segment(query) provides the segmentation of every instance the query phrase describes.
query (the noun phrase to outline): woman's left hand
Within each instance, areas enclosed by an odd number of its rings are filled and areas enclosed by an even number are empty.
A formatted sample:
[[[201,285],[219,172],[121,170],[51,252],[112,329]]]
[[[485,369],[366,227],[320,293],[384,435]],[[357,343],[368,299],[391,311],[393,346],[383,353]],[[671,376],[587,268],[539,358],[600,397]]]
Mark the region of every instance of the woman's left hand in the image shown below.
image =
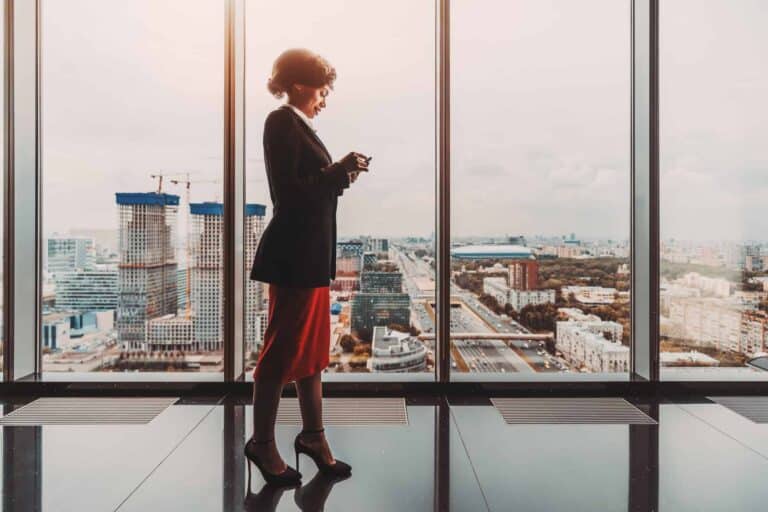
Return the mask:
[[[354,183],[358,177],[358,175],[361,173],[359,172],[351,172],[349,176],[350,180],[350,183]]]

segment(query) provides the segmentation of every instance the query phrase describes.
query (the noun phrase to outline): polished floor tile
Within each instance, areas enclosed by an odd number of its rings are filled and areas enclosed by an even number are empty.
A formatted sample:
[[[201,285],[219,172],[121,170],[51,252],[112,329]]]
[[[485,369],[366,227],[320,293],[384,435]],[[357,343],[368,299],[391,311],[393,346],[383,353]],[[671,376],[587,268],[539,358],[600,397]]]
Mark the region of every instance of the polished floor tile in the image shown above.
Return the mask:
[[[748,512],[764,510],[768,501],[768,487],[765,483],[768,473],[768,459],[757,450],[690,413],[690,409],[698,411],[699,415],[722,421],[723,417],[718,410],[721,406],[712,404],[704,406],[687,404],[683,406],[673,405],[661,405],[660,411],[659,452],[659,510],[663,512]],[[756,435],[751,441],[756,447],[759,443]],[[733,426],[738,424],[737,418],[731,418]],[[766,448],[763,440],[762,452]]]
[[[449,405],[437,400],[408,401],[408,425],[327,427],[327,434],[336,456],[354,466],[351,478],[336,482],[319,476],[311,460],[302,456],[303,487],[278,493],[266,486],[255,469],[249,491],[242,444],[251,435],[251,407],[238,400],[189,400],[170,407],[147,425],[3,427],[2,512],[175,511],[193,512],[290,511],[494,511],[749,512],[763,510],[768,498],[768,426],[756,424],[721,406],[702,399],[685,403],[639,404],[659,425],[507,425],[487,400],[463,401]],[[294,465],[292,441],[299,427],[277,426],[277,443],[289,463]]]
[[[301,456],[299,468],[303,475],[303,489],[270,492],[255,467],[248,496],[246,468],[242,454],[243,439],[250,437],[252,420],[250,406],[231,405],[216,408],[185,442],[130,496],[119,510],[144,512],[153,508],[165,511],[314,510],[343,511],[431,511],[435,509],[435,429],[441,420],[435,406],[408,406],[408,426],[326,427],[326,433],[335,456],[353,465],[353,476],[340,482],[333,482],[318,476],[316,468],[309,458]],[[443,423],[446,427],[448,470],[445,501],[455,510],[487,510],[460,439],[451,423],[448,411],[445,407]],[[292,443],[299,427],[278,426],[276,432],[277,447],[290,464],[294,464]],[[176,488],[178,493],[168,491]]]
[[[595,512],[627,511],[629,486],[629,427],[624,425],[507,425],[495,408],[488,406],[452,406],[453,415],[491,511],[543,511]]]
[[[115,510],[126,496],[141,484],[145,477],[167,457],[174,449],[214,408],[210,405],[176,405],[168,408],[147,425],[109,425],[22,427],[2,427],[4,459],[4,475],[19,468],[35,468],[35,475],[14,475],[19,480],[35,480],[39,484],[29,486],[40,498],[34,498],[21,493],[14,487],[4,488],[4,500],[11,500],[18,505],[17,510],[33,510],[25,507],[25,498],[38,502],[42,511],[100,511]]]

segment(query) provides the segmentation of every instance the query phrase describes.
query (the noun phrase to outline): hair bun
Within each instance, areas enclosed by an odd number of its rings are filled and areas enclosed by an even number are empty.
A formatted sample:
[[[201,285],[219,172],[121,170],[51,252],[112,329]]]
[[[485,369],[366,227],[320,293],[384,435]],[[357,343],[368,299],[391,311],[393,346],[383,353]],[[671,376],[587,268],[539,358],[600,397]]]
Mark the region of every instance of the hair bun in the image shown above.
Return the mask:
[[[287,92],[285,87],[280,83],[276,80],[270,76],[267,81],[267,87],[270,93],[278,99],[282,97],[285,92]]]
[[[273,65],[271,75],[267,82],[267,89],[277,98],[281,98],[284,94],[289,92],[294,84],[303,84],[313,87],[319,87],[328,86],[331,90],[336,77],[335,69],[322,57],[309,50],[301,48],[293,48],[285,51],[278,56]]]

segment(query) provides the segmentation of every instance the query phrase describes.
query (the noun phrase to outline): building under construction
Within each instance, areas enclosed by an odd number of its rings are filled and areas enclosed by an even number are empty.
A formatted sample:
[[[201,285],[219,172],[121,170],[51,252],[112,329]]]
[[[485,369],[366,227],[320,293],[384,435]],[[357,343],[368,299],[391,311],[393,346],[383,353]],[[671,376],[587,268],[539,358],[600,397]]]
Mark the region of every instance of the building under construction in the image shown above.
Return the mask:
[[[262,342],[266,326],[268,305],[264,292],[264,285],[260,282],[250,280],[249,276],[251,267],[259,241],[265,228],[265,216],[266,206],[259,204],[247,204],[245,210],[244,266],[245,308],[245,353],[255,351]]]
[[[126,350],[146,349],[146,321],[177,313],[177,266],[174,243],[176,239],[175,233],[179,196],[162,193],[116,193],[119,219],[119,248],[117,328],[118,340]]]
[[[222,349],[223,335],[223,204],[214,202],[190,203],[190,228],[187,253],[187,269],[179,271],[175,257],[175,236],[178,196],[159,193],[142,194],[117,194],[120,216],[120,246],[118,324],[118,339],[128,349],[158,350],[217,351]],[[248,204],[245,213],[244,261],[245,329],[246,351],[254,351],[263,338],[265,307],[263,285],[248,279],[250,266],[265,225],[265,206],[256,204]],[[185,272],[184,288],[179,286],[179,272]]]
[[[223,335],[223,204],[212,202],[190,204],[191,221],[190,262],[191,311],[193,324],[193,337],[196,349],[204,351],[221,350]],[[261,317],[258,313],[264,309],[262,284],[248,279],[249,269],[264,227],[265,206],[256,204],[247,204],[245,211],[245,222],[244,253],[245,329],[246,351],[254,350],[261,341],[262,335],[262,326]]]

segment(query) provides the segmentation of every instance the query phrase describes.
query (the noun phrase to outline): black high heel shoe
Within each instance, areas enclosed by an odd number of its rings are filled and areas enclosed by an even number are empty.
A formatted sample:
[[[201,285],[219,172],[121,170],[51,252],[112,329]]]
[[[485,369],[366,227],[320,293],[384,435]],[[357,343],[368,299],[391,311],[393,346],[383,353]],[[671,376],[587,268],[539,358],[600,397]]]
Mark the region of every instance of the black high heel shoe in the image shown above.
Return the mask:
[[[332,489],[335,484],[350,478],[350,474],[344,475],[331,475],[318,472],[309,482],[301,487],[296,489],[294,493],[294,500],[296,504],[302,512],[320,512],[324,511],[326,502]]]
[[[307,446],[300,442],[300,438],[302,434],[323,433],[324,429],[317,430],[301,431],[296,437],[294,443],[294,447],[296,454],[296,463],[297,469],[299,464],[299,454],[303,453],[309,456],[317,466],[319,471],[327,475],[331,475],[346,476],[351,474],[351,466],[339,460],[335,460],[334,464],[328,464],[323,461],[320,454],[313,451]]]
[[[246,512],[275,512],[285,490],[290,488],[285,486],[281,487],[266,483],[257,494],[250,493],[250,487],[244,500],[243,507]]]
[[[248,488],[250,491],[251,485],[251,471],[250,462],[254,463],[261,473],[262,476],[267,483],[273,486],[284,487],[299,485],[302,475],[296,470],[287,465],[285,470],[278,474],[274,474],[267,471],[261,464],[255,453],[251,448],[255,445],[263,445],[274,441],[274,438],[264,441],[256,442],[252,437],[246,444],[244,448],[244,453],[249,462],[248,465]]]

